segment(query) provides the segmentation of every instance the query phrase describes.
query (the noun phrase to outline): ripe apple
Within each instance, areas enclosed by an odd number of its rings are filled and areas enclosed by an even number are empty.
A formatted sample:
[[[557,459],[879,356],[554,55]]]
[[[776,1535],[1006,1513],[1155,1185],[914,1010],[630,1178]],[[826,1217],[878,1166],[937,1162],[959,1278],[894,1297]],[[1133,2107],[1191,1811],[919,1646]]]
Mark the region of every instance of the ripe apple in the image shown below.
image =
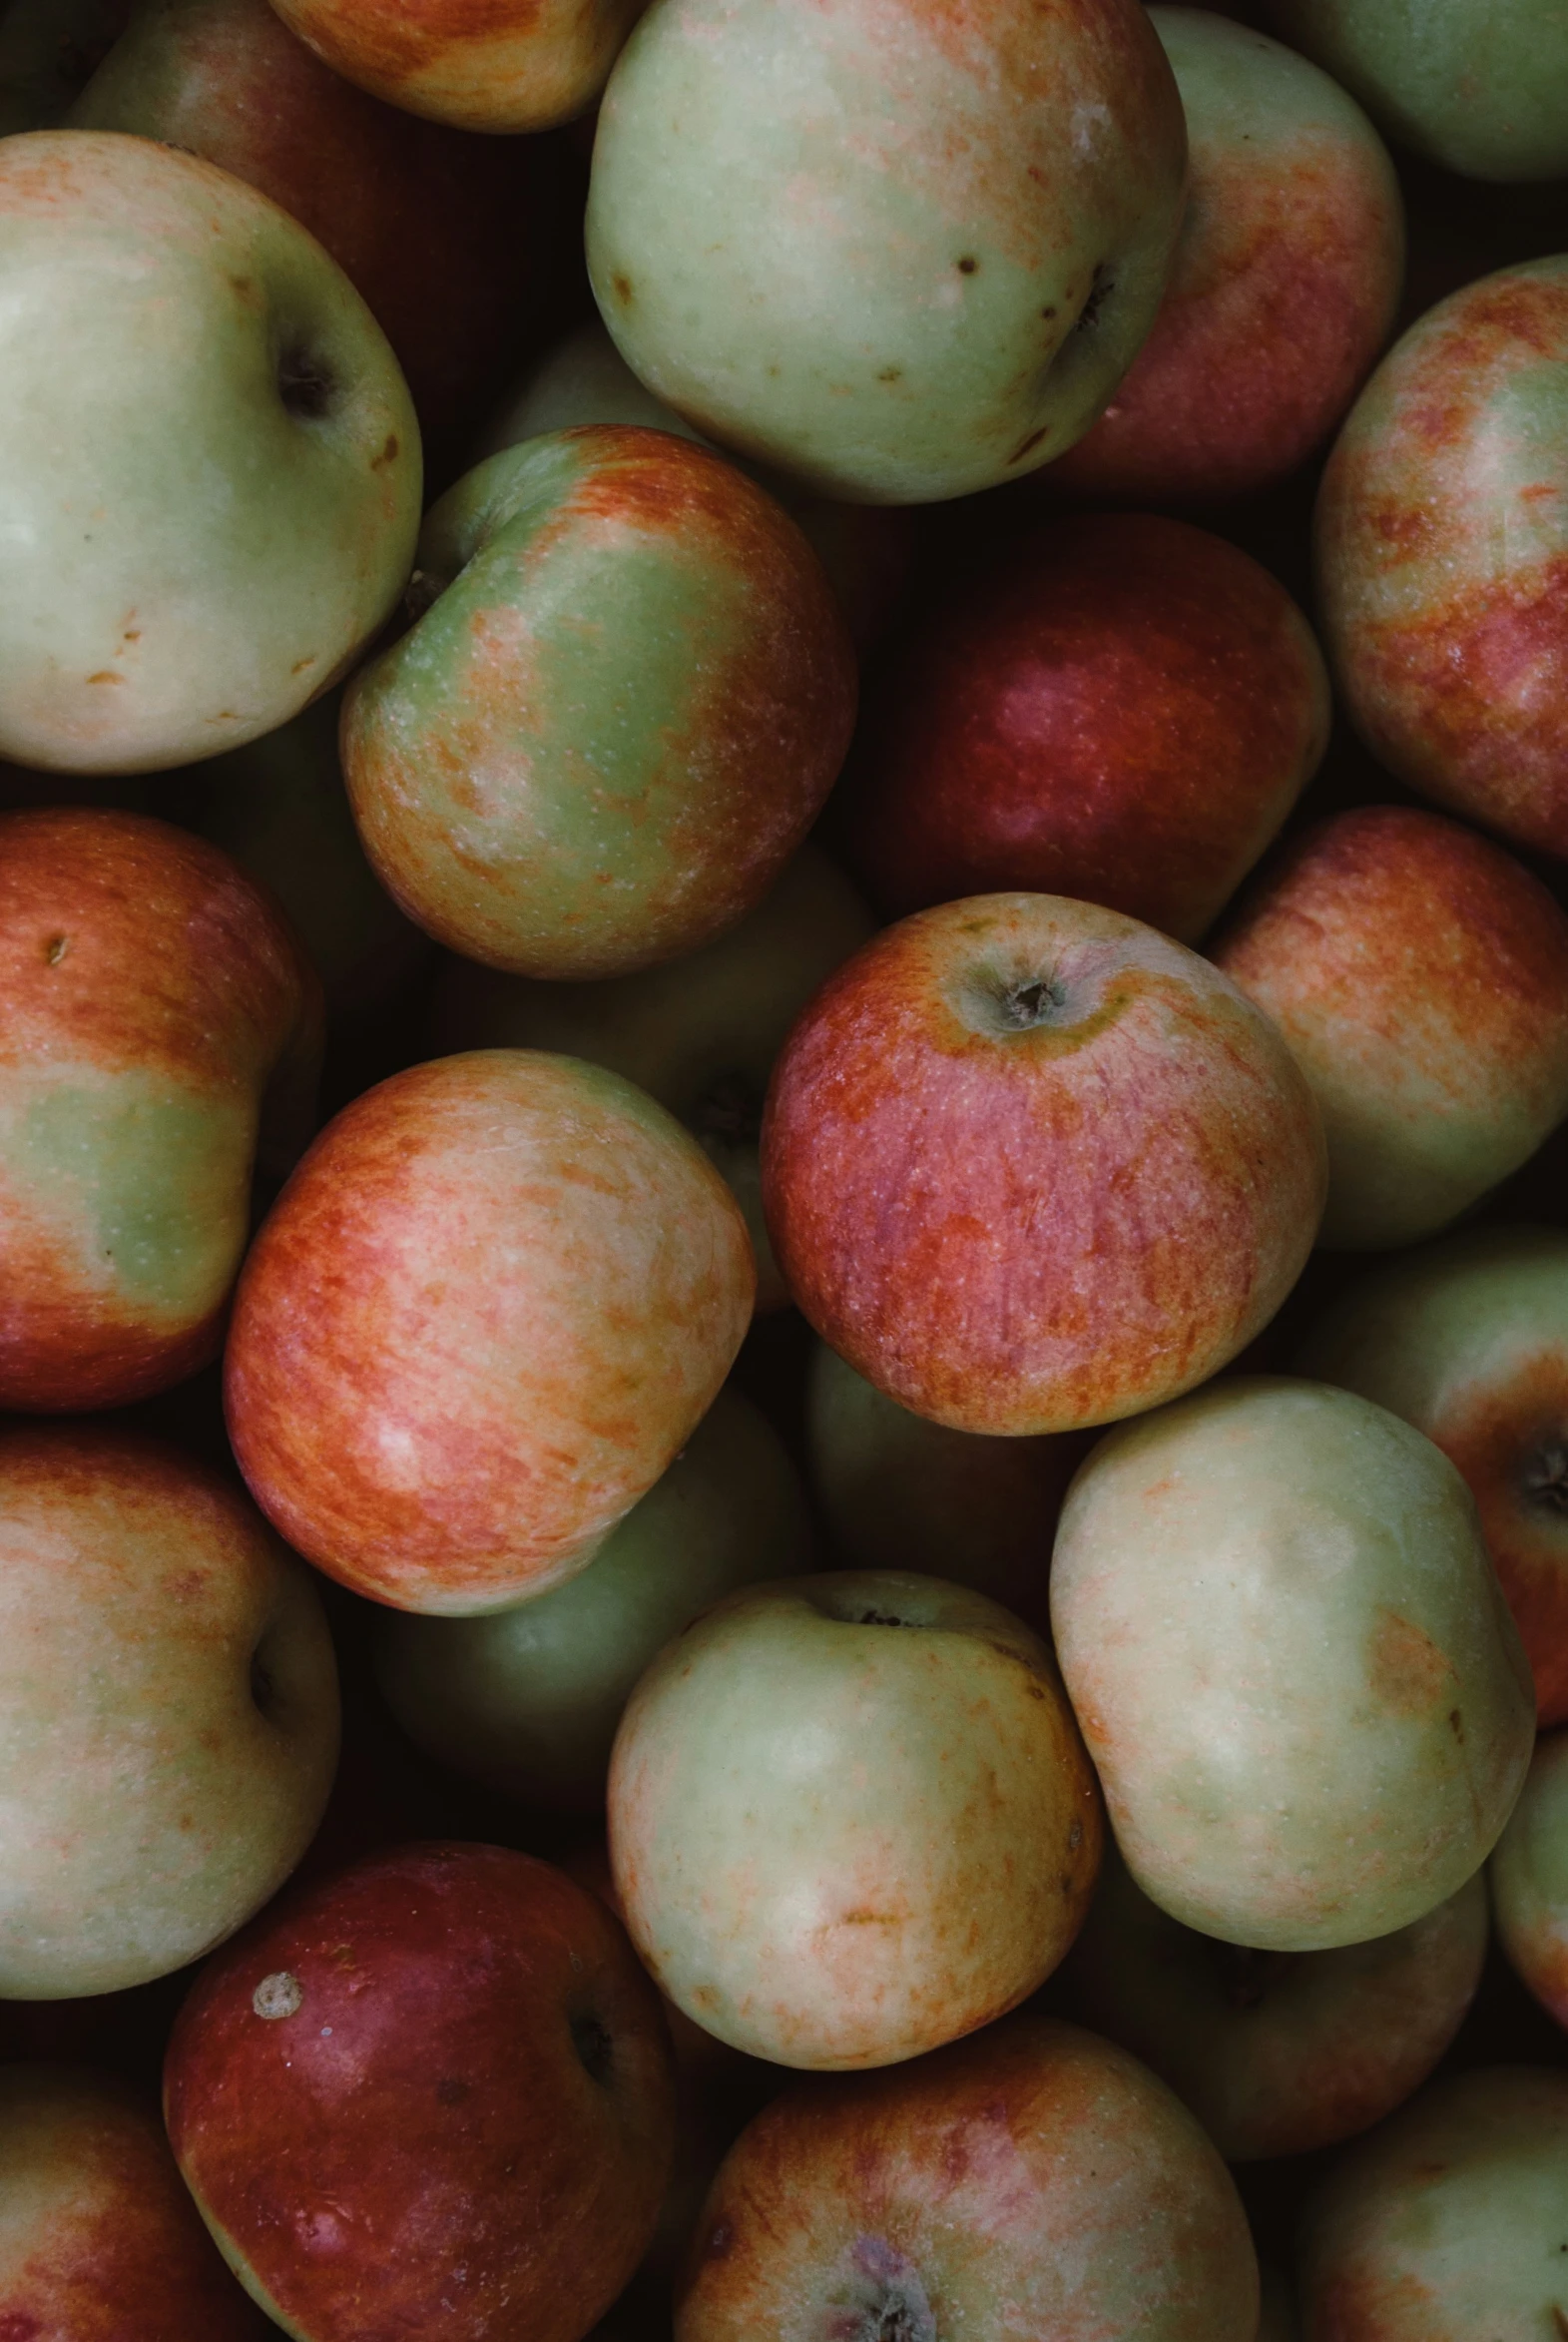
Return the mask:
[[[1351,1390],[1400,1416],[1438,1445],[1464,1476],[1477,1503],[1485,1541],[1531,1663],[1540,1725],[1568,1723],[1568,1235],[1551,1228],[1495,1227],[1456,1234],[1390,1263],[1349,1287],[1308,1333],[1294,1362],[1298,1372]]]
[[[283,21],[334,70],[347,80],[410,113],[469,131],[508,133],[541,131],[571,120],[592,105],[644,0],[531,0],[528,8],[475,9],[463,0],[426,0],[412,9],[402,0],[274,0]]]
[[[11,1430],[0,1438],[0,1997],[44,2000],[117,1991],[172,1972],[229,1936],[278,1888],[304,1852],[323,1812],[337,1756],[338,1708],[333,1653],[314,1584],[236,1488],[193,1461],[143,1437],[96,1425]]]
[[[1339,422],[1389,337],[1398,304],[1404,258],[1404,211],[1392,162],[1363,110],[1315,65],[1250,27],[1198,8],[1155,6],[1148,12],[1172,65],[1187,117],[1191,193],[1168,289],[1152,330],[1100,421],[1038,480],[1046,488],[1139,501],[1211,501],[1259,490],[1294,473]]]
[[[224,1308],[248,1240],[253,1162],[285,1170],[310,1130],[321,1039],[319,986],[279,911],[226,854],[159,821],[106,810],[68,809],[0,815],[0,985],[7,1007],[0,1056],[0,1194],[4,1271],[0,1294],[0,1407],[43,1413],[114,1406],[180,1382],[220,1349]]]
[[[1102,409],[1154,320],[1181,221],[1186,145],[1180,97],[1163,50],[1136,0],[1065,0],[1047,13],[1021,0],[956,15],[894,0],[656,0],[624,48],[601,107],[588,208],[588,261],[598,306],[634,373],[712,438],[827,494],[875,504],[940,501],[1024,475],[1071,445]]]
[[[1081,1923],[1102,1845],[1098,1794],[1047,1645],[998,1605],[959,1586],[905,1572],[830,1573],[741,1591],[716,1606],[656,1658],[633,1693],[615,1742],[608,1793],[614,1883],[634,1942],[662,1989],[688,2016],[733,2046],[787,2066],[848,2069],[905,2059],[984,2025],[1025,1999],[1057,1965]]]
[[[1474,1505],[1459,1474],[1434,1446],[1384,1409],[1321,1384],[1261,1377],[1232,1379],[1116,1431],[1100,1444],[1068,1493],[1052,1565],[1051,1612],[1064,1680],[1103,1785],[1118,1844],[1137,1885],[1165,1912],[1202,1933],[1263,1951],[1315,1952],[1386,1936],[1431,1912],[1476,1872],[1501,1832],[1529,1766],[1534,1706],[1525,1657],[1482,1542]]]
[[[762,900],[820,809],[848,747],[856,694],[854,650],[819,563],[784,512],[730,463],[673,435],[636,428],[592,427],[547,436],[485,460],[434,505],[419,540],[419,598],[430,605],[405,636],[357,675],[343,703],[342,748],[350,800],[367,854],[389,891],[422,927],[465,956],[520,974],[558,978],[616,975],[679,956],[711,940]]]
[[[624,1704],[647,1665],[707,1607],[739,1586],[794,1573],[811,1565],[812,1527],[803,1490],[785,1450],[767,1420],[740,1395],[725,1390],[662,1477],[609,1534],[585,1569],[566,1582],[498,1613],[470,1619],[385,1615],[374,1641],[376,1678],[393,1714],[415,1743],[454,1769],[534,1806],[593,1812],[602,1808],[611,1748]]]
[[[0,2334],[12,2342],[79,2342],[158,2335],[160,2342],[261,2342],[271,2330],[227,2272],[184,2187],[155,2113],[118,2080],[66,2067],[0,2066]]]
[[[1222,539],[1172,518],[1094,514],[1062,520],[1029,536],[999,567],[949,593],[883,674],[868,745],[856,757],[851,854],[872,894],[892,916],[959,896],[1020,887],[1100,903],[1195,943],[1272,841],[1322,757],[1331,716],[1327,676],[1311,630],[1292,598],[1254,559]]]
[[[1542,883],[1499,848],[1435,814],[1384,805],[1343,812],[1302,836],[1258,878],[1210,947],[1215,960],[1278,1024],[1314,1092],[1327,1138],[1329,1182],[1320,1242],[1356,1251],[1410,1243],[1441,1229],[1531,1156],[1568,1111],[1568,918]]]
[[[1331,663],[1350,715],[1378,760],[1413,789],[1517,842],[1559,855],[1568,854],[1568,514],[1560,488],[1568,441],[1568,255],[1504,269],[1450,295],[1412,326],[1377,370],[1348,417],[1323,476],[1315,520],[1319,601]]]
[[[181,2172],[230,2264],[261,2308],[299,2342],[365,2342],[439,2332],[447,2342],[526,2334],[528,2342],[576,2342],[623,2288],[653,2231],[669,2167],[675,2110],[670,2047],[656,1996],[617,1923],[597,1899],[551,1866],[498,1847],[433,1843],[396,1848],[293,1895],[211,1962],[182,2009],[167,2054],[164,2107]]]
[[[384,336],[350,283],[301,227],[261,195],[195,157],[120,133],[50,130],[0,141],[0,755],[49,769],[133,773],[199,760],[275,728],[349,666],[389,612],[408,574],[418,523],[421,451],[410,398]]]
[[[254,1242],[237,1295],[226,1365],[226,1403],[234,1450],[258,1499],[297,1550],[355,1590],[397,1607],[461,1615],[501,1608],[571,1576],[672,1462],[715,1398],[748,1327],[755,1278],[741,1210],[696,1141],[650,1098],[613,1072],[542,1052],[492,1050],[446,1057],[394,1075],[350,1103],[316,1141]]]
[[[1134,920],[1090,904],[1045,895],[999,894],[944,904],[884,930],[827,980],[798,1022],[775,1070],[762,1142],[764,1203],[777,1256],[797,1305],[846,1362],[907,1408],[961,1431],[1014,1435],[1074,1430],[1139,1411],[1205,1380],[1245,1348],[1289,1293],[1310,1248],[1324,1193],[1322,1142],[1308,1088],[1275,1027],[1204,959]]]
[[[1533,1995],[1563,2028],[1568,2029],[1568,1731],[1540,1736],[1524,1789],[1490,1862],[1490,1878],[1499,1941],[1509,1962]]]
[[[1214,2147],[1171,2092],[1126,2052],[1075,2028],[1028,2012],[895,2071],[797,2086],[762,2110],[723,2163],[699,2223],[676,2321],[676,2342],[759,2342],[764,2335],[798,2342],[934,2342],[938,2335],[1011,2333],[1058,2342],[1102,2342],[1137,2335],[1165,2342],[1256,2342],[1260,2301],[1257,2262],[1236,2187]]]

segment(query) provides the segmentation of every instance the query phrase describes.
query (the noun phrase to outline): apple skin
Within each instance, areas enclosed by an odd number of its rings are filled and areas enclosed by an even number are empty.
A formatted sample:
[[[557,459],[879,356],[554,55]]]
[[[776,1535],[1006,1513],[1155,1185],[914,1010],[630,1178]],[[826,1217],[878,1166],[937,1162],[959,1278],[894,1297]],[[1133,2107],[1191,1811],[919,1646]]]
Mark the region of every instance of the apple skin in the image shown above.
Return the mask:
[[[1319,1242],[1352,1251],[1404,1245],[1436,1233],[1527,1160],[1568,1112],[1568,918],[1544,885],[1501,849],[1437,814],[1385,805],[1344,812],[1305,834],[1262,874],[1209,947],[1214,960],[1279,1025],[1316,1096],[1328,1144],[1329,1183]]]
[[[828,495],[869,503],[939,502],[1019,477],[1060,453],[1098,414],[1153,324],[1184,203],[1186,142],[1180,97],[1159,41],[1135,0],[1000,0],[985,9],[932,10],[891,0],[657,0],[624,48],[601,107],[589,198],[586,247],[595,295],[616,342],[639,378],[710,437]]]
[[[463,0],[274,0],[282,20],[336,73],[389,104],[432,121],[476,133],[540,132],[570,121],[588,110],[602,89],[619,50],[646,0],[531,0],[528,8],[480,9]]]
[[[1319,604],[1331,664],[1351,719],[1381,764],[1419,793],[1528,847],[1568,855],[1568,519],[1560,489],[1568,430],[1568,256],[1503,269],[1442,300],[1406,332],[1373,376],[1346,420],[1321,481],[1314,528]]]
[[[1304,2153],[1338,2143],[1391,2113],[1426,2079],[1454,2038],[1480,1983],[1490,1930],[1485,1878],[1478,1872],[1453,1896],[1403,1930],[1363,1943],[1303,1955],[1252,1952],[1199,1935],[1164,1914],[1142,1894],[1113,1850],[1109,1851],[1085,1925],[1068,1960],[1073,2015],[1141,2058],[1176,2090],[1230,2163]]]
[[[419,540],[418,593],[431,604],[403,638],[356,675],[343,703],[342,750],[350,803],[369,859],[389,891],[425,930],[462,955],[518,974],[563,979],[621,974],[690,952],[711,940],[762,900],[821,808],[847,749],[857,696],[853,645],[819,563],[784,510],[730,463],[669,433],[596,426],[546,436],[483,461],[434,505]]]
[[[1563,2253],[1563,2206],[1568,2194],[1568,2072],[1519,2064],[1471,2070],[1434,2083],[1339,2161],[1306,2207],[1299,2259],[1303,2342],[1490,2342],[1490,2337],[1553,2336],[1568,2318],[1568,2270]]]
[[[609,1789],[609,1839],[615,1885],[634,1943],[663,1991],[692,2019],[735,2047],[787,2066],[842,2070],[907,2059],[988,2023],[1026,1998],[1060,1962],[1083,1916],[1102,1848],[1099,1797],[1047,1645],[999,1606],[961,1587],[908,1572],[829,1573],[743,1590],[717,1605],[653,1661],[629,1701],[615,1743]]]
[[[469,1619],[385,1615],[373,1645],[377,1681],[391,1711],[413,1742],[452,1768],[535,1807],[590,1812],[602,1810],[611,1749],[622,1711],[639,1677],[664,1644],[682,1633],[704,1609],[739,1586],[807,1569],[812,1561],[812,1526],[802,1487],[783,1444],[765,1418],[737,1393],[724,1391],[660,1480],[609,1534],[586,1568],[567,1582],[497,1614]]]
[[[768,1238],[760,1194],[759,1138],[764,1100],[775,1060],[794,1020],[821,982],[873,932],[873,920],[854,888],[827,857],[808,843],[793,855],[765,900],[711,944],[658,968],[576,984],[529,981],[453,958],[438,982],[432,1022],[441,1050],[504,1046],[550,1048],[608,1066],[649,1092],[693,1133],[722,1172],[744,1210],[758,1266],[758,1311],[783,1309],[789,1299]]]
[[[1559,1230],[1521,1226],[1461,1232],[1387,1264],[1347,1289],[1307,1333],[1293,1363],[1296,1372],[1351,1390],[1402,1417],[1437,1445],[1463,1474],[1477,1504],[1484,1537],[1532,1666],[1540,1727],[1568,1723],[1568,1240]]]
[[[1138,1886],[1164,1911],[1200,1933],[1264,1951],[1316,1953],[1406,1928],[1456,1892],[1486,1860],[1529,1768],[1535,1714],[1526,1659],[1482,1542],[1473,1501],[1458,1472],[1431,1443],[1388,1412],[1329,1386],[1283,1378],[1234,1378],[1116,1431],[1098,1446],[1067,1496],[1053,1559],[1050,1608],[1064,1679],[1103,1787],[1118,1846]]]
[[[266,198],[199,159],[125,134],[61,129],[0,141],[0,500],[9,552],[0,586],[0,755],[46,769],[131,774],[199,760],[274,729],[347,668],[389,613],[408,575],[418,524],[422,460],[413,408],[388,344],[357,293],[306,232]]]
[[[400,1072],[351,1102],[316,1140],[254,1242],[237,1293],[226,1362],[226,1408],[235,1453],[256,1496],[295,1549],[354,1590],[395,1607],[461,1616],[500,1608],[570,1577],[672,1462],[714,1400],[748,1328],[755,1278],[743,1217],[718,1172],[674,1118],[622,1077],[566,1056],[495,1049],[447,1057]]]
[[[0,2334],[16,2342],[264,2342],[271,2329],[230,2276],[190,2201],[157,2118],[130,2089],[106,2076],[68,2066],[0,2067]]]
[[[283,1882],[305,1851],[325,1806],[338,1752],[336,1668],[320,1602],[306,1570],[280,1545],[239,1490],[173,1449],[105,1426],[52,1426],[0,1433],[0,1997],[51,2001],[124,1990],[179,1969],[239,1928]]]
[[[1303,1077],[1274,1027],[1206,960],[1122,914],[1054,896],[999,894],[944,904],[884,929],[829,978],[797,1023],[776,1067],[761,1141],[764,1203],[776,1254],[797,1305],[830,1348],[903,1407],[958,1430],[1014,1436],[1075,1430],[1139,1411],[1207,1379],[1244,1349],[1284,1300],[1307,1258],[1321,1210],[1325,1171],[1316,1113]]]
[[[881,686],[867,744],[856,758],[850,855],[874,898],[893,916],[956,897],[1018,887],[1099,903],[1195,943],[1274,838],[1324,754],[1330,719],[1329,680],[1312,633],[1297,604],[1262,566],[1223,539],[1172,518],[1094,513],[1062,520],[1034,534],[978,584],[967,579],[907,641]]]
[[[1188,122],[1190,197],[1168,289],[1153,327],[1101,420],[1038,480],[1047,488],[1134,501],[1217,501],[1270,487],[1297,469],[1339,423],[1391,334],[1405,262],[1403,206],[1392,162],[1366,115],[1325,73],[1266,35],[1202,9],[1156,6],[1149,17],[1171,61]]]
[[[672,2056],[657,1997],[610,1912],[560,1871],[517,1852],[482,1845],[430,1843],[396,1848],[290,1897],[207,1966],[176,2021],[165,2068],[165,2115],[179,2167],[225,2256],[259,2304],[298,2342],[379,2342],[392,2335],[466,2342],[525,2332],[529,2342],[575,2342],[621,2291],[654,2230],[670,2164],[676,2108]]]
[[[253,1162],[284,1170],[310,1129],[321,1043],[320,987],[280,912],[226,854],[157,820],[105,810],[68,809],[0,815],[0,981],[7,1007],[0,1056],[0,1205],[6,1271],[0,1299],[0,1408],[55,1413],[115,1406],[175,1385],[219,1352],[224,1309],[248,1240]]]
[[[1563,2028],[1568,2029],[1568,1731],[1540,1736],[1524,1788],[1490,1863],[1490,1880],[1499,1941],[1508,1961],[1536,1999]]]
[[[1031,2011],[894,2071],[794,2087],[756,2116],[724,2161],[698,2226],[674,2329],[678,2342],[872,2342],[878,2335],[933,2342],[938,2334],[995,2335],[1003,2303],[1009,2334],[1070,2342],[1136,2335],[1147,2342],[1256,2342],[1260,2301],[1257,2263],[1240,2198],[1217,2152],[1172,2092],[1121,2049]]]

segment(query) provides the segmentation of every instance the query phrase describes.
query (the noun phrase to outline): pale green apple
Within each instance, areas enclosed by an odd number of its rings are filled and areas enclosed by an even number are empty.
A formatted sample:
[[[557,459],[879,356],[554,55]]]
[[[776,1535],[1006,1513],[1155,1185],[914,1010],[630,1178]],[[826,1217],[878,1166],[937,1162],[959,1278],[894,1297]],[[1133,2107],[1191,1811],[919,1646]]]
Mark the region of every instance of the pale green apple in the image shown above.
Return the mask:
[[[1511,1965],[1535,1997],[1564,2028],[1568,2030],[1568,1731],[1541,1735],[1523,1792],[1492,1858],[1490,1873],[1499,1940]]]

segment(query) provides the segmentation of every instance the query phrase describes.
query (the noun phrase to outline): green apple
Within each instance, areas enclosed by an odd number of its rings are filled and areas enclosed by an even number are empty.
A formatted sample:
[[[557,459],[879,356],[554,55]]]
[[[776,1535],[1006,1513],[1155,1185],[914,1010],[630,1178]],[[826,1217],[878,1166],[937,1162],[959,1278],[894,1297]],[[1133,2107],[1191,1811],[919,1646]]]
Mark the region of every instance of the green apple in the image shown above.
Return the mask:
[[[1526,1784],[1491,1861],[1490,1874],[1499,1940],[1509,1961],[1535,1998],[1568,2030],[1568,1731],[1540,1737]]]

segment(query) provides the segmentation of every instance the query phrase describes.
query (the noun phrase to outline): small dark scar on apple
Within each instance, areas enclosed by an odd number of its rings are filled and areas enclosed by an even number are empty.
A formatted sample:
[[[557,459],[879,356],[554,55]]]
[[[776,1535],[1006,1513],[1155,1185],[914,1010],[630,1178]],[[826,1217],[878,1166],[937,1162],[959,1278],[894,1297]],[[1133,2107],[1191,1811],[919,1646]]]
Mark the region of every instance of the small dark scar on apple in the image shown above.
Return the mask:
[[[965,255],[959,258],[956,263],[959,273],[967,276],[976,273],[979,267],[979,261],[972,256]]]
[[[1042,442],[1048,434],[1047,427],[1042,427],[1026,437],[1015,450],[1008,460],[1011,465],[1021,460]]]
[[[895,365],[885,367],[878,372],[877,379],[883,382],[892,382],[901,378],[902,369]]]
[[[378,470],[395,459],[399,451],[399,443],[395,434],[388,434],[380,453],[372,459],[371,470]]]
[[[706,2259],[720,2260],[728,2256],[734,2244],[734,2231],[728,2222],[719,2222],[711,2232],[704,2247]]]
[[[626,303],[630,303],[635,295],[631,280],[623,274],[617,273],[612,278],[612,289],[617,298]]]
[[[1047,305],[1040,311],[1042,319],[1053,320],[1058,312],[1054,305]]]
[[[1462,1745],[1465,1737],[1462,1715],[1459,1709],[1455,1708],[1449,1712],[1447,1720],[1449,1728],[1456,1740]]]
[[[118,685],[124,682],[124,677],[112,671],[98,671],[86,678],[88,685]]]
[[[52,967],[59,965],[69,949],[69,938],[63,935],[56,935],[46,939],[43,948],[43,954],[46,964]]]
[[[314,655],[309,655],[292,664],[291,674],[297,675],[305,671],[316,663]]]
[[[1072,1823],[1069,1833],[1068,1843],[1070,1851],[1076,1851],[1082,1842],[1083,1834],[1083,1827],[1080,1821],[1076,1820]]]

